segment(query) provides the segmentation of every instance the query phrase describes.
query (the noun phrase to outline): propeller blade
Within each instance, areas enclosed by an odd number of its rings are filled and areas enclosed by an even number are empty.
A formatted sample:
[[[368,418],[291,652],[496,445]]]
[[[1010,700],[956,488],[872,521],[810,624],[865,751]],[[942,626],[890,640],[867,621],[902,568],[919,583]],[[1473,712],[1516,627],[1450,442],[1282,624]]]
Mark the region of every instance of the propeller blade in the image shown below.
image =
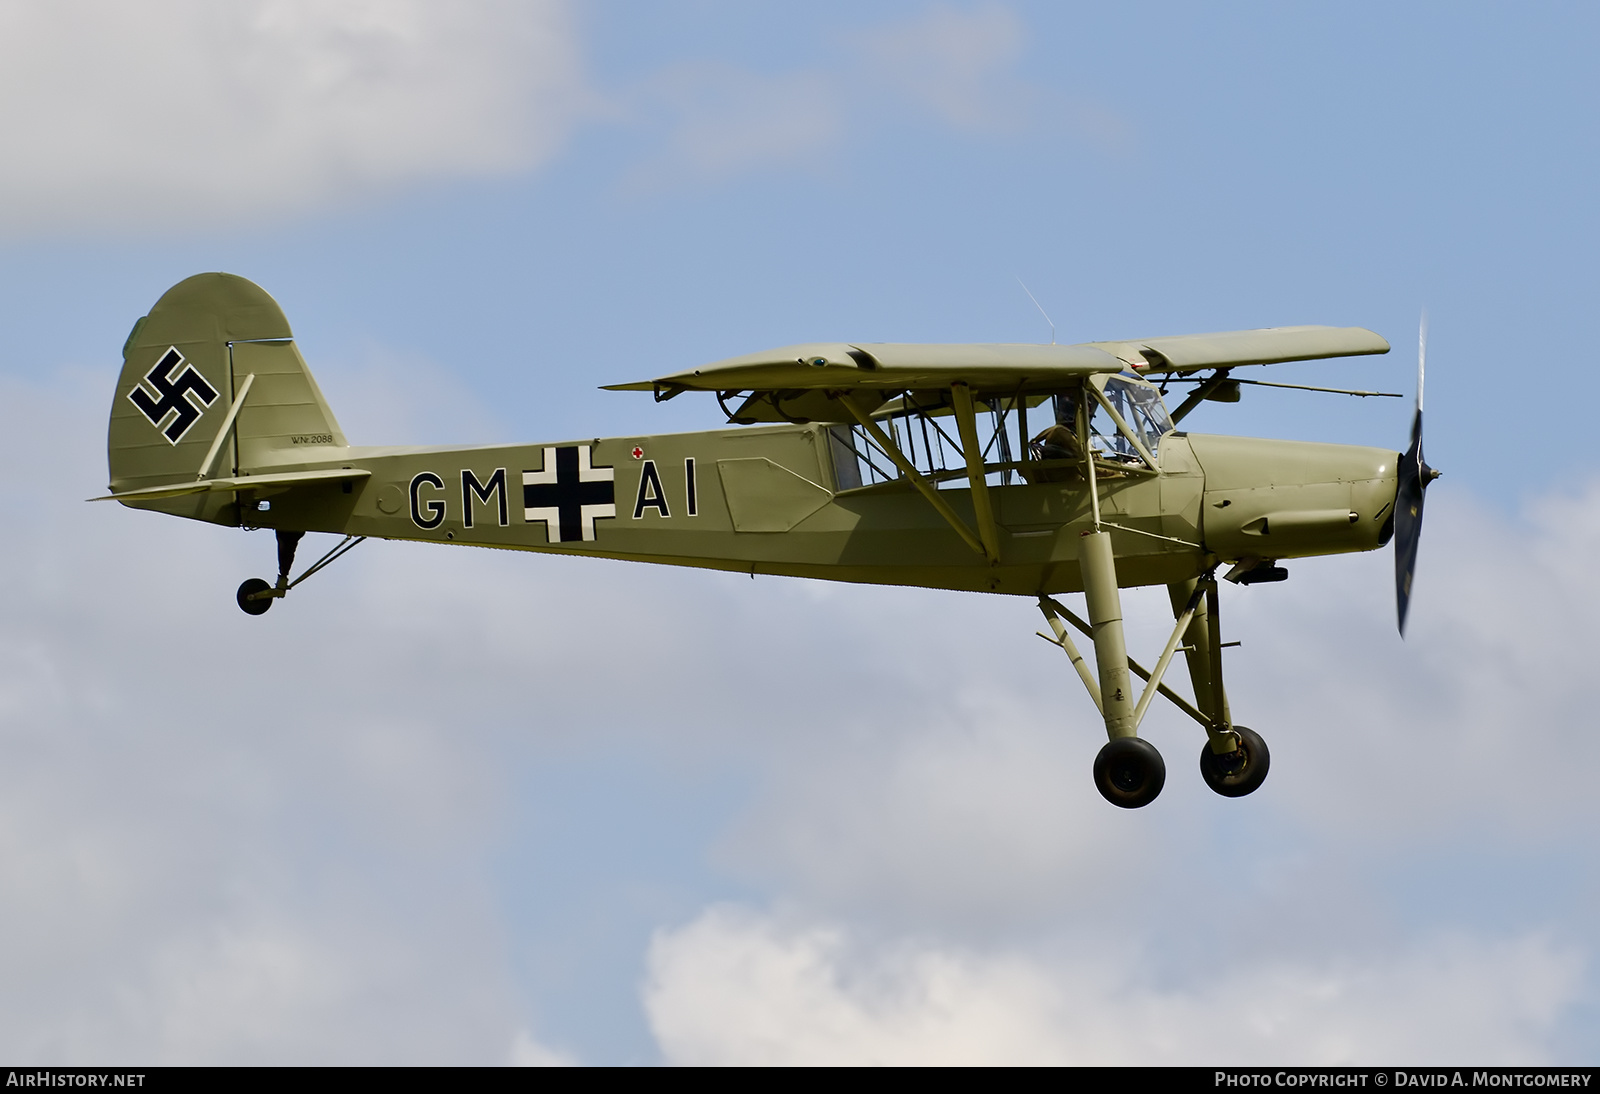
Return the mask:
[[[1399,465],[1394,515],[1396,600],[1399,632],[1403,636],[1409,607],[1419,543],[1426,486],[1440,474],[1427,465],[1423,453],[1423,392],[1427,330],[1425,314],[1419,327],[1418,373],[1416,407],[1411,428],[1411,442]]]
[[[1416,563],[1424,503],[1424,484],[1421,471],[1423,464],[1421,445],[1421,413],[1417,412],[1413,419],[1411,447],[1401,459],[1395,503],[1395,573],[1397,612],[1399,632],[1404,634]]]

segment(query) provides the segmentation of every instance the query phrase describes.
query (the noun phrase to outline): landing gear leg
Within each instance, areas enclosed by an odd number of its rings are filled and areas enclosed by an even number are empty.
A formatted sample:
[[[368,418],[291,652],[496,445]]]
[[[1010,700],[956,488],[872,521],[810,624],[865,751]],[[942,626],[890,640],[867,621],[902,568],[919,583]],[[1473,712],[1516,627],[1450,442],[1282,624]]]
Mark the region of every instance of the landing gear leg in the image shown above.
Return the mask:
[[[277,548],[279,571],[275,589],[287,591],[290,573],[292,569],[298,545],[305,534],[303,531],[288,531],[280,529],[276,531]]]
[[[1193,628],[1210,592],[1209,620],[1216,617],[1213,574],[1171,587],[1176,623],[1152,671],[1127,656],[1123,634],[1120,600],[1109,533],[1082,535],[1079,559],[1090,619],[1085,621],[1047,595],[1039,595],[1039,606],[1056,636],[1038,635],[1060,647],[1068,656],[1105,721],[1109,741],[1095,763],[1095,782],[1105,798],[1121,808],[1137,808],[1155,799],[1164,784],[1164,765],[1156,749],[1136,734],[1152,700],[1159,694],[1208,730],[1221,753],[1234,753],[1240,749],[1238,734],[1227,723],[1219,675],[1207,671],[1197,678],[1196,689],[1214,709],[1222,702],[1222,725],[1161,683],[1184,638],[1196,634]],[[1098,670],[1098,682],[1075,645],[1066,626],[1070,625],[1093,640]],[[1207,640],[1196,638],[1191,643],[1207,652],[1202,667],[1221,662],[1214,624]],[[1147,683],[1134,701],[1129,673],[1140,676]],[[1191,671],[1198,671],[1191,653]]]
[[[1233,798],[1250,794],[1262,784],[1268,772],[1271,757],[1263,739],[1251,729],[1233,724],[1223,681],[1218,589],[1213,576],[1168,585],[1169,595],[1175,614],[1194,601],[1194,594],[1204,579],[1204,604],[1197,610],[1186,632],[1186,656],[1198,711],[1204,715],[1208,738],[1200,758],[1201,775],[1213,792]]]
[[[1121,606],[1110,533],[1101,531],[1080,538],[1080,558],[1099,679],[1101,710],[1109,740],[1097,757],[1094,767],[1095,785],[1109,802],[1123,808],[1140,808],[1157,798],[1164,784],[1165,764],[1155,747],[1135,736],[1138,725],[1125,641]]]
[[[336,546],[310,567],[298,578],[291,581],[289,576],[293,566],[298,545],[305,534],[301,531],[276,530],[279,571],[276,583],[271,585],[259,578],[248,579],[240,585],[236,597],[239,607],[249,615],[262,615],[269,609],[273,601],[285,597],[288,591],[334,561],[365,540],[365,536],[348,535]]]

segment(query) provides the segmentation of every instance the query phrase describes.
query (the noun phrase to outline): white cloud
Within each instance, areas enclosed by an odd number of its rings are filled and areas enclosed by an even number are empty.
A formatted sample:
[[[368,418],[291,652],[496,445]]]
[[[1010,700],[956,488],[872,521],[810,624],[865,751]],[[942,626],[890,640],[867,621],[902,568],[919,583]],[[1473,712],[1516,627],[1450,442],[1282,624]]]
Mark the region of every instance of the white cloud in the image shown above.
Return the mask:
[[[572,1056],[537,1041],[525,1031],[520,1031],[514,1041],[510,1056],[511,1066],[530,1067],[558,1067],[577,1066],[578,1061]]]
[[[216,223],[253,224],[322,203],[359,201],[404,182],[511,172],[534,166],[554,152],[584,98],[574,33],[563,0],[473,0],[447,5],[415,0],[249,0],[237,3],[167,0],[131,5],[108,0],[24,0],[0,6],[0,139],[7,151],[7,169],[0,176],[0,232],[98,228],[138,229]]]
[[[1104,733],[1065,659],[1029,634],[1040,622],[1028,602],[920,592],[816,587],[814,616],[842,655],[839,666],[812,652],[808,671],[835,684],[808,730],[775,738],[765,791],[722,846],[722,861],[779,892],[846,917],[962,933],[1008,931],[1132,903],[1141,922],[1164,923],[1149,905],[1178,896],[1231,915],[1253,899],[1273,901],[1275,922],[1319,921],[1329,901],[1379,902],[1377,871],[1411,872],[1425,863],[1577,855],[1600,833],[1600,812],[1587,788],[1600,756],[1588,713],[1588,622],[1600,595],[1589,561],[1600,548],[1600,489],[1542,502],[1511,523],[1437,487],[1430,505],[1410,635],[1403,643],[1394,632],[1391,553],[1293,562],[1287,585],[1223,589],[1224,636],[1244,642],[1227,656],[1233,714],[1262,733],[1274,751],[1273,774],[1249,800],[1222,800],[1205,789],[1195,770],[1204,735],[1189,720],[1158,702],[1144,731],[1166,756],[1168,778],[1162,797],[1146,810],[1122,814],[1093,791],[1088,769]],[[1152,661],[1171,624],[1164,590],[1133,590],[1124,599],[1133,653]],[[1207,868],[1225,831],[1252,833],[1251,866],[1220,877]],[[1173,683],[1188,690],[1180,662]]]
[[[6,498],[33,531],[9,541],[4,554],[15,575],[0,635],[0,901],[8,911],[0,953],[0,1052],[44,1062],[468,1063],[505,1060],[525,1022],[504,957],[505,925],[482,866],[504,808],[505,773],[489,756],[496,729],[458,718],[457,695],[408,702],[408,683],[426,677],[433,651],[423,642],[420,668],[390,645],[346,643],[335,615],[323,618],[310,642],[271,627],[244,629],[227,613],[229,587],[270,555],[270,541],[193,527],[166,539],[144,515],[78,501],[104,472],[97,453],[102,398],[6,383],[5,460],[28,471],[7,485]],[[76,453],[54,472],[39,465],[44,450]],[[417,641],[415,629],[400,628],[401,647]]]
[[[7,587],[0,622],[0,830],[0,1049],[46,1061],[564,1061],[516,979],[529,947],[564,951],[570,940],[534,916],[522,920],[497,884],[531,867],[505,844],[529,756],[726,776],[735,804],[686,837],[679,816],[621,816],[614,824],[692,843],[697,865],[667,868],[677,895],[651,907],[648,1010],[664,1053],[673,1058],[1338,1060],[1376,1046],[1404,1059],[1551,1059],[1596,939],[1580,885],[1592,874],[1596,805],[1579,790],[1595,763],[1586,728],[1585,621],[1600,592],[1590,572],[1600,497],[1585,491],[1505,521],[1434,488],[1410,640],[1393,637],[1387,554],[1292,564],[1289,584],[1226,592],[1235,708],[1274,743],[1273,778],[1249,800],[1216,799],[1197,779],[1198,729],[1163,713],[1149,729],[1169,760],[1168,789],[1150,809],[1127,814],[1100,801],[1087,775],[1102,732],[1063,657],[1030,634],[1040,621],[1026,600],[803,583],[408,545],[370,544],[258,620],[231,607],[233,585],[270,565],[271,540],[75,500],[99,488],[107,374],[85,389],[3,385]],[[648,888],[575,821],[548,818],[594,892]],[[706,907],[700,848],[781,914]],[[1158,648],[1167,609],[1161,592],[1128,595],[1134,647]],[[1500,747],[1509,720],[1564,762],[1526,765]],[[1501,862],[1557,855],[1556,877],[1500,878]],[[642,958],[643,941],[600,924],[591,945]],[[1476,872],[1467,886],[1433,892],[1436,871],[1465,858]],[[1238,1040],[1214,1052],[1216,1013],[1242,1016]],[[1498,918],[1491,904],[1519,885],[1533,890]]]
[[[937,5],[918,15],[845,37],[808,63],[790,68],[749,68],[727,63],[683,65],[655,75],[618,97],[619,117],[642,119],[659,137],[659,150],[631,172],[629,183],[635,189],[658,188],[761,171],[796,171],[815,178],[844,178],[851,169],[849,143],[872,141],[926,122],[975,134],[1015,133],[1041,120],[1041,93],[1015,75],[1026,42],[1022,20],[1009,8],[993,4],[969,10]],[[1081,106],[1059,104],[1056,112],[1078,130],[1105,128],[1080,125]]]
[[[1040,707],[1036,695],[1015,696],[954,682],[949,703],[908,702],[909,724],[895,724],[894,701],[863,711],[859,724],[841,733],[841,717],[820,715],[813,746],[795,748],[769,790],[727,840],[725,860],[787,893],[899,923],[927,923],[986,931],[1009,924],[1041,922],[1091,905],[1103,898],[1103,887],[1155,866],[1159,856],[1140,835],[1149,831],[1143,817],[1112,820],[1087,775],[1096,740],[1069,727],[1083,697],[1059,688],[1060,711]],[[1062,667],[1040,658],[1045,675]],[[1019,627],[1030,621],[1018,610]]]
[[[527,172],[552,158],[576,123],[608,116],[641,129],[646,151],[625,182],[633,189],[656,189],[777,169],[835,178],[848,171],[847,146],[928,122],[970,133],[1014,133],[1052,118],[1097,141],[1118,124],[1104,108],[1051,101],[1015,74],[1027,39],[1019,16],[1000,4],[968,9],[941,6],[840,39],[808,64],[760,68],[725,61],[670,67],[602,96],[585,81],[577,33],[566,0],[468,0],[448,6],[417,0],[245,0],[230,4],[167,0],[132,6],[107,0],[19,0],[0,8],[0,134],[9,167],[0,178],[0,234],[254,226],[319,207],[360,204],[412,183]]]
[[[377,343],[358,348],[353,360],[317,362],[316,371],[318,381],[352,445],[409,445],[503,443],[509,428],[502,414],[487,406],[468,389],[458,374],[430,360]],[[425,404],[418,396],[427,392]]]
[[[1442,480],[1430,494],[1408,634],[1403,643],[1395,635],[1390,553],[1297,563],[1282,595],[1238,595],[1234,635],[1247,643],[1236,657],[1240,693],[1259,729],[1278,741],[1273,779],[1284,778],[1284,806],[1323,825],[1389,833],[1400,825],[1416,839],[1447,835],[1467,824],[1481,826],[1489,839],[1591,839],[1600,826],[1589,785],[1600,759],[1588,694],[1591,618],[1600,598],[1600,578],[1589,563],[1600,549],[1600,485],[1590,483],[1568,496],[1541,498],[1508,521]]]
[[[976,130],[1018,128],[1026,119],[1033,93],[1010,74],[1023,52],[1025,33],[1021,19],[1008,8],[993,4],[967,11],[938,5],[919,17],[861,34],[856,43],[865,57],[867,72],[956,128]]]
[[[1587,711],[1587,621],[1600,597],[1589,563],[1599,545],[1600,486],[1502,518],[1442,489],[1433,493],[1409,640],[1394,635],[1390,554],[1294,562],[1288,585],[1225,590],[1224,629],[1245,646],[1229,656],[1234,711],[1274,742],[1274,775],[1253,798],[1214,798],[1196,776],[1200,731],[1165,710],[1146,729],[1168,758],[1167,790],[1151,808],[1126,814],[1101,803],[1086,775],[1102,733],[1062,658],[1011,638],[1032,622],[1025,602],[823,587],[811,593],[832,636],[855,635],[872,667],[860,682],[812,664],[833,683],[806,736],[778,743],[767,790],[725,842],[724,860],[781,896],[776,914],[722,905],[656,937],[645,1001],[664,1052],[675,1062],[996,1062],[1325,1063],[1394,1061],[1555,1060],[1589,981],[1592,899],[1574,892],[1591,873],[1600,812],[1586,787],[1600,762]],[[1125,596],[1135,649],[1154,650],[1165,637],[1167,606],[1159,589]],[[1218,1015],[1236,1022],[1219,1038]]]
[[[156,956],[147,988],[126,990],[129,1014],[152,1017],[165,1052],[174,1060],[224,1060],[259,1054],[269,1060],[274,1046],[307,1041],[308,1026],[351,1003],[354,963],[323,941],[278,925],[218,925],[193,938],[176,939]]]
[[[1511,1063],[1548,1060],[1551,1026],[1578,995],[1581,972],[1572,955],[1535,936],[1493,942],[1464,938],[1440,941],[1410,953],[1319,964],[1263,964],[1249,960],[1236,924],[1219,930],[1218,943],[1245,959],[1208,984],[1162,989],[1141,980],[1138,946],[1104,924],[1092,959],[1062,960],[1015,952],[983,953],[919,939],[866,943],[843,928],[722,906],[654,939],[644,1000],[667,1061],[687,1065],[862,1065],[1131,1064],[1164,1065],[1294,1064],[1320,1066],[1399,1061]]]
[[[757,73],[723,65],[679,67],[654,76],[635,96],[665,133],[665,148],[656,159],[634,171],[629,184],[638,189],[690,180],[720,179],[753,170],[792,169],[815,175],[837,167],[832,155],[846,128],[844,98],[828,73],[813,70],[774,74]]]

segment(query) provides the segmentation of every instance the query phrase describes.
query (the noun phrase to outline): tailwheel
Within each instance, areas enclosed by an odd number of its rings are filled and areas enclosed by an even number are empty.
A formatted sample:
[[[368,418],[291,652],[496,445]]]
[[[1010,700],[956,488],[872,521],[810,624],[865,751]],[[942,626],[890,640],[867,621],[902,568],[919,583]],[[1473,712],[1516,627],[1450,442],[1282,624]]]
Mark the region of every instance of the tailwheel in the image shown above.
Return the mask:
[[[247,579],[239,586],[236,597],[239,607],[248,614],[258,616],[269,610],[273,600],[286,596],[289,591],[345,554],[364,541],[367,537],[348,534],[331,550],[294,580],[289,580],[298,544],[306,533],[299,531],[276,531],[279,566],[278,580],[275,585],[258,578]]]
[[[273,602],[273,598],[262,594],[270,592],[274,586],[259,578],[246,579],[239,587],[236,596],[239,607],[248,614],[255,616],[263,614],[269,610]]]
[[[1147,741],[1136,737],[1122,737],[1110,741],[1099,751],[1094,764],[1094,777],[1096,785],[1103,797],[1113,805],[1130,809],[1145,806],[1156,798],[1164,785],[1165,764],[1158,750]]]
[[[1230,797],[1242,797],[1255,791],[1265,780],[1270,766],[1270,753],[1263,739],[1254,731],[1242,726],[1233,726],[1233,731],[1239,737],[1239,748],[1232,752],[1221,754],[1214,753],[1208,744],[1203,747],[1200,762],[1201,773],[1208,786],[1218,794]]]

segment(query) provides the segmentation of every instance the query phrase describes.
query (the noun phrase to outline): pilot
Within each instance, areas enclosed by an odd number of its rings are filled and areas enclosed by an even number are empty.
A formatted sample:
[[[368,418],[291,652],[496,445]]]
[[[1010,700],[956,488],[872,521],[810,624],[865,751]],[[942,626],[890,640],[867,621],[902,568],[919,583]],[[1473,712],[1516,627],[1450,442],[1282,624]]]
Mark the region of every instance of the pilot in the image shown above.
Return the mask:
[[[1082,449],[1075,432],[1067,425],[1058,423],[1046,429],[1033,439],[1031,447],[1038,460],[1082,460]]]
[[[1081,462],[1083,453],[1076,432],[1076,401],[1064,395],[1055,398],[1057,422],[1044,430],[1030,441],[1030,450],[1034,461],[1069,461],[1072,465]],[[1025,477],[1032,482],[1062,482],[1080,477],[1082,472],[1077,466],[1065,466],[1024,468]]]
[[[1034,437],[1030,444],[1031,453],[1035,461],[1070,461],[1064,465],[1023,470],[1029,482],[1063,482],[1082,478],[1084,473],[1082,465],[1084,452],[1076,431],[1076,408],[1074,400],[1066,396],[1056,396],[1057,422]],[[1101,477],[1120,478],[1122,473],[1102,466],[1098,473]]]
[[[1054,397],[1056,423],[1042,432],[1032,440],[1031,445],[1035,458],[1042,460],[1081,460],[1083,453],[1076,434],[1076,420],[1077,416],[1076,399],[1070,394],[1059,394]]]

